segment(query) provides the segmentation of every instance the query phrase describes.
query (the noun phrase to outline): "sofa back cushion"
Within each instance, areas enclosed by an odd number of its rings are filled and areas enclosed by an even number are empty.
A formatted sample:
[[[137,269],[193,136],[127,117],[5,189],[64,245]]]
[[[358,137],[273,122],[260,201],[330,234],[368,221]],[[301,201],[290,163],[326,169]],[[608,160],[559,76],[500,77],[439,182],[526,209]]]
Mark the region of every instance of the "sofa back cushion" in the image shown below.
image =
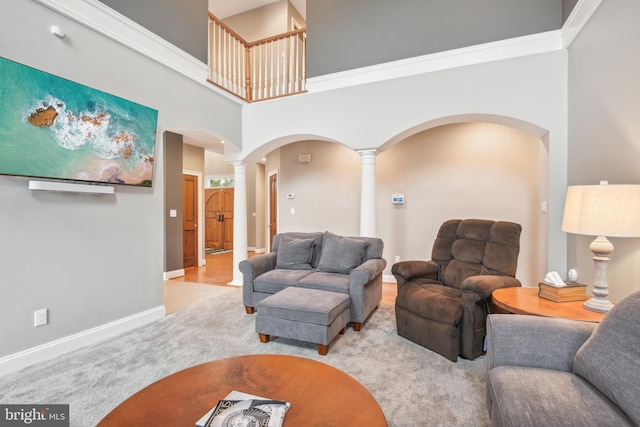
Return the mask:
[[[358,238],[354,238],[339,236],[327,231],[324,236],[322,252],[318,268],[319,271],[334,273],[348,274],[355,268],[361,264],[367,247],[370,243],[365,240]]]
[[[470,276],[479,275],[506,275],[514,277],[516,272],[521,230],[521,225],[511,222],[474,219],[460,220],[447,220],[440,228],[432,250],[432,258],[439,266],[439,278],[440,282],[450,287],[460,289],[463,281]]]
[[[582,347],[577,351],[573,364],[573,372],[589,381],[596,388],[625,412],[633,422],[640,425],[640,292],[636,292],[620,301],[605,317]]]
[[[288,232],[284,233],[281,233],[274,236],[272,247],[272,252],[278,252],[280,244],[281,238],[298,239],[305,239],[312,238],[314,242],[311,260],[310,264],[312,268],[317,268],[319,262],[322,249],[322,245],[324,234],[323,232],[313,232],[309,233],[301,232]]]
[[[312,270],[311,261],[313,253],[314,243],[314,238],[295,238],[288,236],[283,236],[279,241],[276,262],[276,268],[279,269],[302,270]]]
[[[368,244],[365,250],[363,257],[362,262],[372,259],[378,259],[382,258],[382,256],[384,245],[382,239],[378,238],[370,237],[354,237],[367,242]]]

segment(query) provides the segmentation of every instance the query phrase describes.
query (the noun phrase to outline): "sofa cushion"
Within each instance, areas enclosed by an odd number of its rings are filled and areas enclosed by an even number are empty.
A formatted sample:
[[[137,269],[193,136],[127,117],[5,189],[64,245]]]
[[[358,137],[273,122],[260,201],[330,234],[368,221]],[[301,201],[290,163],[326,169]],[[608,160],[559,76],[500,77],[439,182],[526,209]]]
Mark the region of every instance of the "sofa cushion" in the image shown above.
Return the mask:
[[[506,366],[492,368],[488,373],[487,392],[491,403],[490,414],[493,425],[514,426],[524,427],[531,426],[551,426],[558,427],[591,426],[595,427],[608,426],[632,426],[633,424],[621,410],[585,380],[571,373],[537,368]]]
[[[339,236],[329,232],[325,232],[321,256],[317,270],[326,272],[348,274],[355,268],[361,264],[364,253],[369,243],[367,241],[355,238]]]
[[[302,239],[283,236],[280,240],[277,253],[276,264],[276,269],[309,270],[312,268],[310,263],[312,258],[314,245],[314,239],[310,238]]]
[[[324,232],[286,232],[284,233],[280,233],[275,235],[273,240],[272,251],[278,252],[280,239],[286,237],[302,239],[310,238],[314,239],[314,244],[313,253],[311,261],[311,268],[317,268],[322,248],[322,244],[324,237]]]
[[[636,292],[620,301],[605,317],[590,337],[578,351],[574,359],[573,370],[592,384],[601,392],[619,406],[636,424],[640,425],[640,309],[640,292]]]
[[[312,270],[295,270],[276,269],[265,272],[254,280],[254,285],[253,287],[255,292],[268,293],[274,293],[291,286],[296,286],[297,282],[312,272]]]
[[[423,318],[433,320],[452,325],[458,325],[462,316],[462,303],[461,305],[462,292],[458,289],[447,287],[438,283],[432,284],[428,279],[424,281],[417,280],[407,283],[398,290],[398,294],[396,300],[396,305],[405,309]]]
[[[350,279],[348,275],[336,273],[318,272],[313,272],[298,281],[298,287],[302,288],[322,290],[347,294],[349,293],[349,287]]]

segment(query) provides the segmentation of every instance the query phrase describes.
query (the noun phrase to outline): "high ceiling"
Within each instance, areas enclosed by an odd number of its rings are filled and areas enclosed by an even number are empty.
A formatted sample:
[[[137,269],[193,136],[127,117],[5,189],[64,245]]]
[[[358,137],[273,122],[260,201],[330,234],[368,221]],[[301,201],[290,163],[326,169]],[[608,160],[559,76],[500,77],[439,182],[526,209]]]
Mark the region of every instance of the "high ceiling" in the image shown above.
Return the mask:
[[[280,0],[209,0],[209,10],[219,18],[224,19],[228,17],[273,3]],[[209,151],[215,152],[220,154],[224,153],[224,144],[216,137],[198,129],[186,128],[175,128],[169,130],[183,135],[183,142],[187,144],[204,148]],[[306,21],[306,0],[289,0],[290,2],[302,16]]]
[[[274,3],[279,0],[209,0],[209,8],[218,18],[223,19],[243,12]],[[290,2],[304,18],[306,21],[306,0],[289,0]]]

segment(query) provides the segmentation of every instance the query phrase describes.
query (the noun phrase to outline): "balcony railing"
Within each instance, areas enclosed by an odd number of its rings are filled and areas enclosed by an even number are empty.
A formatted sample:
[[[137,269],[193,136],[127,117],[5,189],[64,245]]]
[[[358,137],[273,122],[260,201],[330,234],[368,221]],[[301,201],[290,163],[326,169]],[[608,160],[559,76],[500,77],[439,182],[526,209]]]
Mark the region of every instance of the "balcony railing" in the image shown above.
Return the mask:
[[[246,41],[215,16],[209,13],[209,72],[208,81],[250,102],[290,95],[306,91],[306,29],[297,30],[250,43]]]

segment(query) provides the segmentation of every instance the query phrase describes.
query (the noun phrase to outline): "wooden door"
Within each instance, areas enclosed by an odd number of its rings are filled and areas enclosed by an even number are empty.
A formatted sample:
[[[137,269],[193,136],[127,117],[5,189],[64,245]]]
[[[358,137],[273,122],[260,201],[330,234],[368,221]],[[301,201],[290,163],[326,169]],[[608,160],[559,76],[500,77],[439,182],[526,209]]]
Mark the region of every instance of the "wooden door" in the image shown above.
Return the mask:
[[[277,174],[269,175],[269,247],[272,248],[273,238],[278,232],[277,221]]]
[[[223,189],[211,189],[205,190],[205,244],[206,248],[221,249],[233,249],[233,222],[234,200],[234,189],[229,188]]]
[[[216,189],[207,189],[205,192],[205,248],[221,249],[223,247],[222,238],[223,229],[219,226],[221,213],[219,208],[221,191]]]
[[[224,231],[223,240],[223,249],[233,249],[234,212],[234,188],[225,188],[222,193],[222,203],[221,207]]]
[[[196,176],[188,175],[183,175],[183,268],[185,268],[197,266],[198,250],[197,252],[198,238],[198,226],[197,222],[198,216],[198,199],[197,195],[198,181]]]

